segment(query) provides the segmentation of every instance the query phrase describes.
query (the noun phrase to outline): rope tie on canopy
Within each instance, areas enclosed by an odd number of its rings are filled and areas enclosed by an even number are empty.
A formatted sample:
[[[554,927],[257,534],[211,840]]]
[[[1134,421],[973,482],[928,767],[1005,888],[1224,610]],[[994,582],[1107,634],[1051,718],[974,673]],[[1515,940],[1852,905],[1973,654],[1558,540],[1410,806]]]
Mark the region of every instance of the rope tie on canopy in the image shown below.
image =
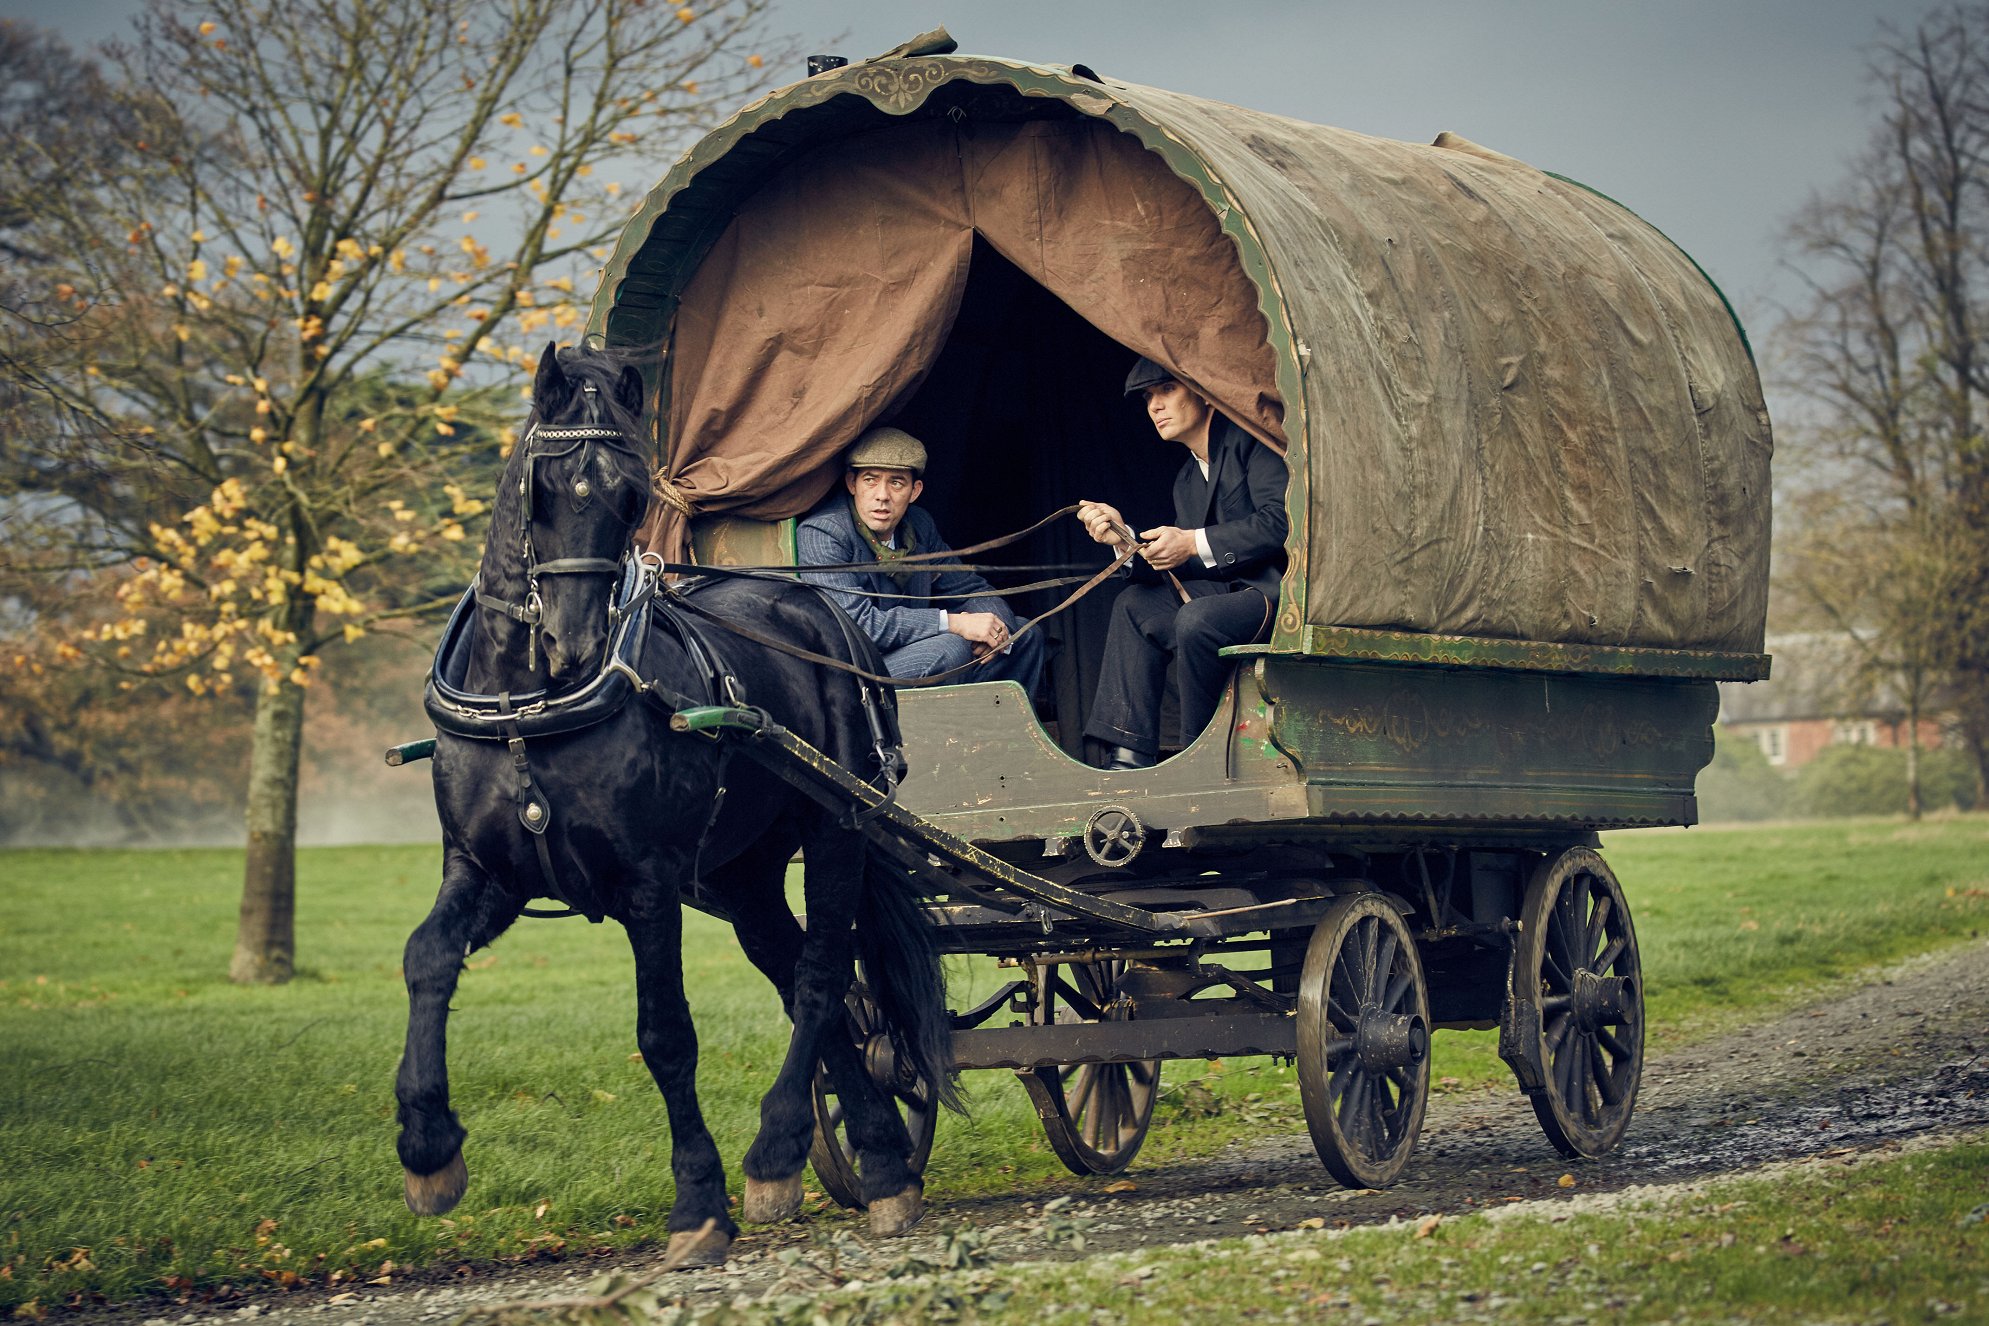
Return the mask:
[[[676,510],[683,518],[688,519],[694,514],[694,505],[688,493],[665,475],[659,472],[655,477],[652,487],[656,496]]]

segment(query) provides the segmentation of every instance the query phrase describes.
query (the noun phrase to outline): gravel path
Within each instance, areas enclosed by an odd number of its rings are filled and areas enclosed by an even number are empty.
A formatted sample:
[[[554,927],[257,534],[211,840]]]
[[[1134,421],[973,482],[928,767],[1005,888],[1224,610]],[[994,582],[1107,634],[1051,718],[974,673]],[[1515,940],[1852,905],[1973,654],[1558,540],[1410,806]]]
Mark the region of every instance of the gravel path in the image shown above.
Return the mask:
[[[1000,1260],[1032,1260],[1058,1254],[1045,1237],[1045,1221],[1082,1221],[1087,1255],[1307,1226],[1368,1224],[1438,1212],[1456,1214],[1516,1202],[1584,1200],[1636,1186],[1688,1181],[1806,1156],[1851,1154],[1907,1140],[1989,1127],[1989,941],[1975,941],[1890,968],[1866,984],[1775,1020],[1647,1060],[1635,1122],[1622,1149],[1599,1162],[1566,1163],[1545,1141],[1524,1098],[1510,1090],[1439,1095],[1432,1100],[1418,1152],[1403,1182],[1384,1192],[1343,1190],[1324,1172],[1304,1134],[1266,1137],[1199,1160],[1132,1172],[1129,1190],[1077,1199],[1046,1215],[1035,1202],[1015,1195],[950,1201],[942,1191],[918,1233],[874,1248],[884,1262],[915,1255],[936,1259],[950,1236],[971,1228]],[[659,1254],[652,1252],[561,1266],[490,1270],[464,1280],[440,1271],[338,1294],[319,1289],[159,1311],[156,1302],[75,1314],[72,1319],[109,1326],[197,1326],[249,1318],[291,1326],[408,1326],[452,1318],[481,1303],[574,1294],[606,1269],[647,1270]],[[789,1226],[742,1236],[725,1270],[682,1275],[681,1292],[732,1295],[762,1291],[781,1274],[780,1251],[810,1242],[805,1229]],[[835,1216],[833,1228],[860,1234],[860,1218]]]

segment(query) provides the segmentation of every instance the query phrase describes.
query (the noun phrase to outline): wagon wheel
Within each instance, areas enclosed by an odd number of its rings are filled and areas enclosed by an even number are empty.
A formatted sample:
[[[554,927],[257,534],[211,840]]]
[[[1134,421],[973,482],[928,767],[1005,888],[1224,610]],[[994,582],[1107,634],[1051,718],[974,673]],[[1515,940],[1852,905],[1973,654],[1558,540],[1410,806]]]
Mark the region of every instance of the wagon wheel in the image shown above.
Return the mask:
[[[909,1163],[914,1173],[922,1173],[931,1153],[938,1115],[929,1087],[893,1051],[887,1025],[875,1003],[860,985],[853,988],[846,1000],[846,1023],[867,1071],[894,1103],[913,1141]],[[845,1109],[826,1071],[818,1066],[814,1084],[815,1131],[809,1159],[824,1192],[844,1208],[864,1209],[856,1155],[845,1133]]]
[[[1528,884],[1513,980],[1513,1001],[1502,1032],[1531,1066],[1537,1085],[1521,1079],[1545,1134],[1561,1153],[1571,1158],[1603,1156],[1619,1143],[1631,1118],[1641,1076],[1644,1025],[1640,957],[1629,909],[1618,880],[1594,850],[1575,847],[1542,864]]]
[[[1429,1011],[1426,985],[1414,942],[1395,907],[1380,894],[1358,894],[1338,900],[1314,929],[1301,974],[1297,1020],[1297,1066],[1308,1129],[1321,1160],[1337,1180],[1351,1187],[1384,1187],[1398,1178],[1413,1152],[1427,1104],[1429,1073]]]
[[[1119,1173],[1129,1165],[1146,1139],[1159,1093],[1160,1060],[1152,1059],[1125,1063],[1097,1063],[1018,1070],[1018,1075],[1032,1100],[1053,1150],[1070,1171],[1079,1175]],[[1067,981],[1056,966],[1039,968],[1032,979],[1031,1024],[1044,1025],[1127,1020],[1131,1005],[1120,986],[1128,965],[1124,960],[1110,959],[1069,965]]]

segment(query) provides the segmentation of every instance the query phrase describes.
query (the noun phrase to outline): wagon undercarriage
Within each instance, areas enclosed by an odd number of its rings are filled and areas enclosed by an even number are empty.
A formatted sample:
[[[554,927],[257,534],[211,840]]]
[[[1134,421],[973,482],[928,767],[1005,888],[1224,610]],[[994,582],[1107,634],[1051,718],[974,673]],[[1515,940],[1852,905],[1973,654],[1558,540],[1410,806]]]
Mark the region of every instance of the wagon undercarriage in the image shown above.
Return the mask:
[[[1133,1161],[1151,1125],[1164,1060],[1274,1055],[1296,1063],[1309,1131],[1323,1162],[1342,1183],[1374,1187],[1394,1181],[1412,1156],[1429,1091],[1429,1036],[1438,1029],[1499,1029],[1501,1050],[1554,1144],[1569,1156],[1602,1154],[1618,1142],[1632,1114],[1642,1053],[1641,972],[1627,905],[1588,828],[1559,824],[1328,821],[1309,815],[1201,826],[1148,824],[1167,802],[1129,788],[1103,805],[1056,808],[1058,833],[974,843],[950,830],[947,819],[977,823],[972,814],[925,816],[893,801],[753,711],[706,709],[677,714],[678,731],[732,734],[738,748],[827,804],[866,817],[869,840],[915,880],[946,952],[990,955],[1014,977],[953,1020],[956,1069],[1012,1069],[1025,1086],[1059,1158],[1076,1174],[1115,1174]],[[937,1117],[924,1086],[901,1071],[890,1035],[859,992],[851,998],[851,1027],[873,1076],[896,1094],[923,1157]],[[818,1092],[817,1174],[833,1197],[858,1205],[854,1161],[837,1132],[840,1116],[826,1080]],[[1302,786],[1270,792],[1270,804],[1310,809]]]

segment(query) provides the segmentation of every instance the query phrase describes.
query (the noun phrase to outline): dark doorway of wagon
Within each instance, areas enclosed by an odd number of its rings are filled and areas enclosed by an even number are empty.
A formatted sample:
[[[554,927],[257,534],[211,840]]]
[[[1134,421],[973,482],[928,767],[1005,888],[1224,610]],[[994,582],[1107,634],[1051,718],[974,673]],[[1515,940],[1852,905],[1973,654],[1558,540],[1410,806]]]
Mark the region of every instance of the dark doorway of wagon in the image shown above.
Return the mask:
[[[931,462],[922,499],[954,546],[964,546],[1020,529],[1061,507],[1085,498],[1110,501],[1141,529],[1172,521],[1170,483],[1184,456],[1180,446],[1160,441],[1138,405],[1123,398],[1120,388],[1133,356],[980,240],[975,241],[965,295],[952,330],[925,381],[892,421],[926,441]],[[1081,727],[1096,681],[1116,581],[1109,583],[1045,626],[1051,646],[1037,714],[1068,754],[1081,755]],[[996,556],[1009,564],[1102,566],[1109,556],[1068,517]],[[1012,603],[1027,617],[1049,610],[1069,591],[1039,591]],[[1007,584],[1043,577],[1029,573],[1004,578]]]

